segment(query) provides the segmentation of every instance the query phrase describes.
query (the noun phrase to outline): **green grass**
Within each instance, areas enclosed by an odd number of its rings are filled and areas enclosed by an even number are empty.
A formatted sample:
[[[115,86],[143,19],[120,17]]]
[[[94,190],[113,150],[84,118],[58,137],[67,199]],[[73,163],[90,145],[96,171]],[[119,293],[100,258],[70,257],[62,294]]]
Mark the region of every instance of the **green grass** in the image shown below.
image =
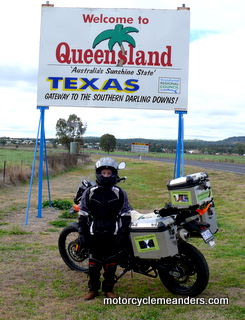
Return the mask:
[[[81,298],[87,291],[87,276],[70,270],[63,262],[59,255],[57,245],[58,234],[53,230],[60,230],[64,227],[63,222],[70,223],[70,218],[61,212],[61,216],[51,224],[55,227],[39,234],[20,234],[9,231],[0,230],[0,285],[2,289],[0,295],[1,311],[0,320],[10,319],[61,320],[67,319],[76,320],[85,319],[90,320],[117,319],[128,320],[167,320],[197,320],[201,319],[234,320],[242,320],[245,316],[244,290],[245,286],[245,249],[244,234],[245,230],[243,200],[245,183],[244,176],[214,171],[209,172],[218,218],[219,232],[215,235],[216,245],[213,249],[209,249],[207,245],[199,239],[191,239],[191,243],[195,245],[206,257],[210,270],[210,280],[207,288],[200,297],[207,299],[229,297],[229,305],[188,305],[180,304],[146,305],[137,306],[132,304],[126,305],[104,305],[102,294],[93,301],[85,302]],[[127,191],[131,205],[137,210],[148,212],[163,207],[169,200],[166,184],[172,177],[173,165],[155,162],[141,162],[127,159],[127,168],[119,173],[128,177],[125,183],[119,185]],[[167,291],[158,279],[148,278],[142,275],[128,273],[115,285],[115,290],[121,297],[152,298],[178,298]],[[87,176],[93,169],[90,166],[77,170],[77,176]],[[201,168],[186,167],[187,174],[200,171]]]
[[[12,225],[10,229],[8,230],[4,230],[0,229],[0,238],[3,235],[23,235],[30,234],[30,232],[27,232],[23,230],[22,229],[19,225]],[[8,225],[6,222],[5,224],[1,224],[4,225]]]
[[[7,161],[7,165],[31,166],[33,161],[34,153],[34,146],[27,149],[25,147],[21,147],[17,149],[11,148],[13,149],[8,149],[8,147],[2,148],[0,150],[0,169],[4,168],[3,167],[4,161]],[[184,156],[186,160],[206,161],[236,163],[245,164],[245,157],[234,155],[210,155],[188,154],[186,153]],[[140,155],[144,156],[170,158],[175,158],[175,153],[149,153]],[[134,154],[130,152],[116,151],[110,154],[110,156],[117,155],[130,155],[135,156],[135,160],[137,157],[138,159],[140,154]],[[55,154],[58,152],[67,152],[67,150],[56,149],[48,149],[48,154]],[[96,154],[104,154],[103,151],[96,150]],[[84,149],[86,154],[92,151]]]
[[[0,169],[3,168],[4,162],[5,161],[8,166],[11,165],[17,165],[22,166],[20,165],[30,166],[32,165],[34,153],[34,148],[29,150],[10,149],[12,150],[6,149],[0,149]]]
[[[203,161],[220,162],[234,163],[245,164],[245,158],[244,156],[232,155],[217,155],[191,154],[185,153],[183,157],[187,160]],[[173,159],[176,157],[175,153],[150,153],[152,152],[146,153],[133,153],[128,151],[122,152],[124,151],[116,151],[108,155],[113,157],[113,154],[121,156],[127,155],[134,156],[135,159],[139,159],[139,156],[141,156],[143,160],[145,156],[146,157],[167,158]],[[97,154],[103,155],[105,154],[103,151],[97,150],[93,152]],[[90,153],[92,151],[88,150],[85,150],[86,153]]]
[[[56,209],[59,210],[65,210],[70,209],[73,205],[74,204],[70,201],[66,200],[56,199],[57,200],[52,200],[51,203],[48,201],[44,201],[42,204],[42,208],[47,208],[51,206],[51,207]]]
[[[6,161],[6,165],[9,166],[11,165],[25,167],[32,166],[34,155],[35,146],[31,147],[20,146],[20,147],[15,149],[14,147],[11,147],[11,149],[7,146],[3,147],[5,148],[0,148],[0,169],[3,169],[4,163],[4,161]],[[52,154],[61,153],[67,153],[67,150],[59,149],[55,149],[51,148],[53,149],[47,149],[47,151],[48,155]],[[37,158],[39,155],[39,150],[37,153]]]
[[[62,220],[56,220],[58,221],[53,221],[49,222],[49,224],[58,228],[62,228],[66,227],[69,223],[68,221]]]

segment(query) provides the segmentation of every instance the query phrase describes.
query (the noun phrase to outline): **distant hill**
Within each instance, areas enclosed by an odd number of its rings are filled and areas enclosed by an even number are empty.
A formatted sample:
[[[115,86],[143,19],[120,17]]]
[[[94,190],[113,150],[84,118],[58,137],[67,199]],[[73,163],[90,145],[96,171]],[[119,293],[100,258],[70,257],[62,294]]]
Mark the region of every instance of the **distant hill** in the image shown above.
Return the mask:
[[[239,136],[237,137],[231,137],[223,140],[215,141],[209,141],[194,139],[184,140],[184,147],[186,152],[194,150],[199,153],[203,153],[214,154],[218,153],[221,154],[238,154],[242,155],[245,154],[245,136]],[[176,146],[176,139],[148,139],[140,138],[120,139],[116,138],[118,150],[130,151],[132,143],[148,143],[150,152],[165,152],[170,153],[175,152]],[[94,146],[99,143],[101,137],[84,137],[84,143],[89,145]]]
[[[236,137],[232,137],[219,141],[216,142],[231,144],[241,143],[241,144],[245,143],[245,136],[234,136]]]
[[[202,145],[225,145],[227,146],[237,144],[245,144],[245,136],[236,136],[234,137],[230,137],[222,140],[214,141],[210,141],[195,139],[186,139],[184,140],[185,144]],[[124,139],[116,138],[117,142],[130,144],[134,142],[137,143],[176,143],[176,139],[156,139],[136,138],[130,138]],[[94,137],[88,136],[90,137],[85,137],[83,138],[85,143],[94,142],[98,142],[100,141],[100,137]]]

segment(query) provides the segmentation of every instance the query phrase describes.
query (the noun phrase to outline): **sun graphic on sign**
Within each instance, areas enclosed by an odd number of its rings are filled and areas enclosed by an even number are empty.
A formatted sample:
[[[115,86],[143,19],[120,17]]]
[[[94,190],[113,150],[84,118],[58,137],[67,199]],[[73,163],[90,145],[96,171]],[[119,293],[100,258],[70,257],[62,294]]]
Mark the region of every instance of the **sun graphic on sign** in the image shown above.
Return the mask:
[[[102,32],[96,37],[93,43],[92,48],[94,48],[101,42],[109,39],[108,46],[109,50],[112,51],[113,47],[117,42],[119,46],[123,55],[125,55],[125,49],[122,42],[126,42],[135,47],[136,45],[134,38],[130,35],[128,35],[128,33],[135,32],[139,32],[139,30],[133,27],[125,27],[124,28],[122,24],[117,24],[114,29],[109,29]],[[123,64],[123,59],[121,59],[117,65],[118,66],[122,66]]]

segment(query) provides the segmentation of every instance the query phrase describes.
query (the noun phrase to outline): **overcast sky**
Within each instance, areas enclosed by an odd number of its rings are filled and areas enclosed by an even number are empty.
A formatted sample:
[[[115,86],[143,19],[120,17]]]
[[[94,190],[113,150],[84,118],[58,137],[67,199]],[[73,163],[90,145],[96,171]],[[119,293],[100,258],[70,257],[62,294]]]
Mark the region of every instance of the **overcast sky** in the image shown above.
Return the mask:
[[[125,0],[121,2],[123,8],[162,9],[176,9],[184,3],[191,11],[191,33],[189,67],[189,83],[188,114],[184,116],[184,133],[185,139],[221,140],[233,136],[245,136],[245,101],[244,94],[245,80],[244,76],[245,66],[244,50],[245,18],[245,0],[207,0],[203,1],[191,0],[183,2],[172,0]],[[47,1],[33,0],[13,0],[1,2],[0,21],[1,38],[0,61],[0,136],[36,138],[37,134],[40,112],[36,107],[37,95],[37,83],[40,33],[41,5]],[[45,113],[45,133],[47,138],[54,138],[56,133],[55,126],[58,119],[63,118],[67,119],[69,115],[74,113],[87,122],[88,126],[85,136],[100,136],[106,133],[112,134],[118,138],[176,139],[178,134],[178,116],[172,111],[166,111],[125,109],[79,108],[51,107]],[[84,2],[85,7],[106,8],[114,8],[118,2],[108,0],[102,1],[90,0],[88,4],[83,1],[71,0],[57,0],[49,2],[58,7],[81,7]]]

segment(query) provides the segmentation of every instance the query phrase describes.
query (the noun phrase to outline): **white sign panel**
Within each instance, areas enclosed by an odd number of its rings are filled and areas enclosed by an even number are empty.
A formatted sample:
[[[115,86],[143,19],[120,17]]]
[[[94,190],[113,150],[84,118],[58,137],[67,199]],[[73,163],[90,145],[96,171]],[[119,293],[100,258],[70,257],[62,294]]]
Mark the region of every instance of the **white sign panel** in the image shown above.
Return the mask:
[[[128,108],[174,110],[187,110],[190,15],[190,10],[107,9],[69,8],[59,8],[42,6],[42,15],[40,49],[37,106],[66,106]]]
[[[132,143],[131,146],[131,152],[147,153],[149,152],[149,144],[137,143]]]

